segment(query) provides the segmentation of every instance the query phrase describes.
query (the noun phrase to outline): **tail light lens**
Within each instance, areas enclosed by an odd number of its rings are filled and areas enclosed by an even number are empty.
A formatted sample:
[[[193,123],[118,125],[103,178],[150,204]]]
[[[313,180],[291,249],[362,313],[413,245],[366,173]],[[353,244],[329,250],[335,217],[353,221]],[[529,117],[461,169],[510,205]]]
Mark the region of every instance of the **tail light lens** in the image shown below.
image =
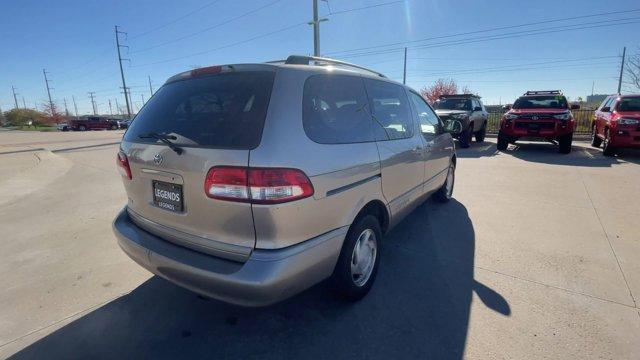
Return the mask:
[[[271,204],[288,202],[312,196],[314,192],[312,184],[306,175],[301,171],[296,169],[274,168],[217,167],[210,169],[206,177],[204,187],[205,193],[209,198],[231,201],[249,202],[259,204]]]
[[[126,155],[123,151],[119,151],[117,155],[117,166],[118,170],[123,177],[125,177],[130,180],[132,179],[132,174],[127,156]]]

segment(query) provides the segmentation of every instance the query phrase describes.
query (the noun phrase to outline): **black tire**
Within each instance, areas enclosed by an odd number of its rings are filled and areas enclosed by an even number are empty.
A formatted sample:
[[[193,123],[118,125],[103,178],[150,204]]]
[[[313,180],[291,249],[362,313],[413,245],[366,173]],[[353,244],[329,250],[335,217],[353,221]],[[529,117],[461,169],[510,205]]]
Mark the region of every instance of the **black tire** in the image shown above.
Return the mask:
[[[471,144],[473,133],[473,124],[469,124],[468,128],[462,132],[459,136],[459,141],[461,149],[462,148],[469,148]]]
[[[504,151],[508,148],[509,140],[501,133],[498,134],[497,143],[497,150]]]
[[[482,127],[479,131],[475,133],[475,138],[476,142],[484,142],[484,140],[486,136],[486,131],[487,123],[485,122],[482,126]]]
[[[80,125],[78,128],[79,131],[85,131],[87,130],[85,126],[84,125]]]
[[[603,155],[608,156],[615,156],[617,151],[615,147],[611,145],[610,133],[608,128],[606,129],[605,130],[605,138],[603,142]]]
[[[602,143],[602,139],[601,139],[597,136],[595,123],[592,127],[591,138],[591,146],[597,148],[599,148]]]
[[[571,134],[564,135],[558,138],[559,146],[559,152],[563,154],[567,154],[571,152],[572,148],[572,143],[573,133],[569,133]]]
[[[338,260],[331,278],[334,288],[340,296],[349,301],[357,301],[363,298],[370,290],[375,280],[380,260],[380,242],[382,235],[380,225],[376,217],[370,215],[366,215],[355,220],[348,232],[343,244]],[[372,269],[366,279],[362,278],[358,278],[352,274],[352,263],[354,260],[354,251],[359,239],[367,231],[371,231],[370,235],[375,236],[374,241],[376,245],[375,256]],[[356,283],[360,280],[365,280],[361,285]],[[356,262],[353,263],[356,267]]]
[[[437,202],[444,203],[448,202],[451,198],[453,193],[455,182],[455,164],[451,163],[447,174],[447,178],[441,188],[434,193],[433,197]],[[451,179],[450,187],[448,186]]]
[[[116,125],[111,125],[110,130],[117,130],[118,128],[118,126]]]

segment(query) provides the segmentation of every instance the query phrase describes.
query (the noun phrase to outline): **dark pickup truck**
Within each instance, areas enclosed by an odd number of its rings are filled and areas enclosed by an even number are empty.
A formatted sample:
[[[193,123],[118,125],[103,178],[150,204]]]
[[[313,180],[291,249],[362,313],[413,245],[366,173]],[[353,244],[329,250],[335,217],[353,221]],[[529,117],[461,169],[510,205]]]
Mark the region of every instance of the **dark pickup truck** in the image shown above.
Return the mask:
[[[76,131],[99,130],[115,130],[119,128],[117,120],[103,117],[95,116],[89,116],[74,120],[69,121],[69,129]]]

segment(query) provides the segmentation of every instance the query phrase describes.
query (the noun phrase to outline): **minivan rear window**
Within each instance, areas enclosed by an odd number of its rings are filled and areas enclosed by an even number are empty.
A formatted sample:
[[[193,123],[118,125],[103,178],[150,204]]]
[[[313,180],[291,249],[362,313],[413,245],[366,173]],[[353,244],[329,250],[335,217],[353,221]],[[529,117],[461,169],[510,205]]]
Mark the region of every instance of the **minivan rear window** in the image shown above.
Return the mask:
[[[246,72],[233,72],[188,79],[169,83],[161,87],[137,115],[124,136],[124,141],[156,143],[156,139],[143,139],[139,137],[151,133],[176,136],[175,145],[186,146],[231,149],[254,149],[260,142],[263,128],[274,79],[274,72],[266,71],[248,71]]]

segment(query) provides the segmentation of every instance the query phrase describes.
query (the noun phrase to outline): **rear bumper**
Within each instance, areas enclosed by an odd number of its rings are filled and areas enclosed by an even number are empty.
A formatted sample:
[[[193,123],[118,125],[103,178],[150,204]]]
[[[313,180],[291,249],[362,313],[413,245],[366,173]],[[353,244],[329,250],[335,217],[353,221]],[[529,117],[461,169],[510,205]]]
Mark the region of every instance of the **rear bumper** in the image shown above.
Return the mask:
[[[127,255],[149,271],[183,287],[200,294],[227,302],[245,306],[266,306],[288,298],[329,277],[332,273],[341,249],[348,227],[342,227],[296,245],[276,250],[267,250],[255,249],[247,261],[243,263],[234,262],[191,250],[166,241],[141,229],[131,221],[125,207],[114,220],[113,229],[120,246]]]

